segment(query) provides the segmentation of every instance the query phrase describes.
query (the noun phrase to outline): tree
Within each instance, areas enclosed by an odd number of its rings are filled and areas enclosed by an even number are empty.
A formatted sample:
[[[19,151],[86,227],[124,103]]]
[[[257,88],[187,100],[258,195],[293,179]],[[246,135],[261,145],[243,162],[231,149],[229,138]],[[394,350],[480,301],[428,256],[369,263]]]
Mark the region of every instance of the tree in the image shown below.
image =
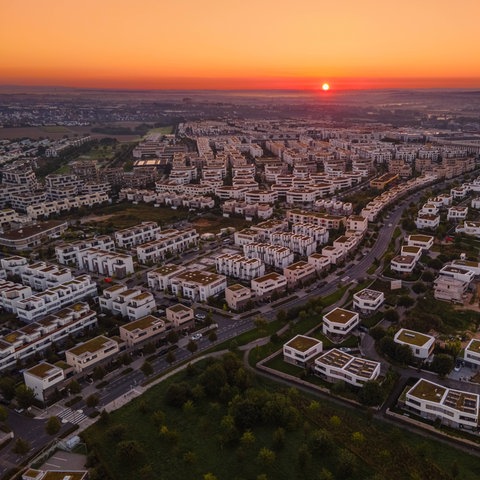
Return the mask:
[[[92,378],[95,380],[101,380],[105,377],[106,373],[105,369],[103,367],[99,366],[98,366],[96,367],[95,367],[92,374]]]
[[[359,393],[359,399],[361,403],[367,406],[376,406],[383,402],[383,393],[382,389],[380,385],[377,381],[367,381],[363,386]]]
[[[264,447],[260,449],[260,450],[257,457],[258,462],[260,463],[264,466],[268,466],[272,465],[275,461],[276,457],[275,452],[265,447]]]
[[[398,302],[398,306],[402,306],[406,308],[408,308],[414,305],[415,301],[413,298],[407,295],[403,295],[399,297]]]
[[[418,281],[412,286],[412,290],[416,293],[419,294],[424,292],[428,289],[427,288],[424,282]]]
[[[142,373],[147,377],[153,374],[154,370],[152,364],[148,361],[146,361],[142,364],[141,369]]]
[[[99,401],[99,397],[97,395],[93,394],[89,395],[85,400],[87,407],[92,408],[93,408],[98,405]]]
[[[5,400],[10,401],[15,397],[15,388],[16,384],[15,380],[11,377],[10,377],[6,375],[0,378],[0,391],[5,399]]]
[[[211,473],[207,473],[203,475],[203,480],[218,480],[216,476]]]
[[[18,403],[21,408],[26,408],[30,407],[33,403],[35,397],[34,393],[32,389],[24,385],[20,385],[15,389],[15,393],[16,399]]]
[[[18,438],[15,443],[13,448],[13,452],[19,454],[25,454],[29,451],[31,447],[29,442],[27,440],[20,438]]]
[[[212,330],[209,334],[208,338],[211,343],[217,341],[218,337],[216,331],[217,330]]]
[[[72,381],[68,383],[67,388],[72,395],[75,395],[80,393],[81,391],[81,387],[77,380],[72,380]]]
[[[194,340],[190,340],[187,345],[187,350],[193,355],[198,349],[198,345]]]
[[[176,360],[174,352],[170,350],[167,354],[165,359],[167,362],[167,363],[171,364]]]
[[[6,409],[2,406],[0,406],[0,422],[5,422],[8,417],[8,413]]]
[[[150,355],[156,352],[155,344],[152,342],[149,343],[146,343],[143,348],[143,353],[146,355]]]
[[[45,429],[48,435],[55,435],[60,431],[61,427],[61,423],[57,416],[51,416],[48,420]]]
[[[172,344],[174,344],[178,342],[179,338],[179,333],[174,330],[170,330],[166,337],[167,341]]]
[[[454,360],[452,356],[447,354],[438,354],[435,355],[431,365],[431,369],[436,372],[441,376],[445,376],[453,369],[454,365]]]
[[[141,455],[143,454],[143,450],[139,442],[132,440],[124,440],[119,443],[117,447],[118,452],[120,457],[131,461],[138,460]]]
[[[397,311],[393,309],[387,309],[384,315],[384,319],[392,323],[394,323],[398,322],[399,318],[399,315]]]
[[[243,434],[240,439],[240,442],[243,446],[248,448],[254,444],[256,440],[254,433],[250,430],[246,430]]]
[[[285,433],[285,429],[281,427],[279,427],[274,431],[273,436],[273,449],[278,451],[279,450],[283,449],[285,445],[285,439],[286,435]]]

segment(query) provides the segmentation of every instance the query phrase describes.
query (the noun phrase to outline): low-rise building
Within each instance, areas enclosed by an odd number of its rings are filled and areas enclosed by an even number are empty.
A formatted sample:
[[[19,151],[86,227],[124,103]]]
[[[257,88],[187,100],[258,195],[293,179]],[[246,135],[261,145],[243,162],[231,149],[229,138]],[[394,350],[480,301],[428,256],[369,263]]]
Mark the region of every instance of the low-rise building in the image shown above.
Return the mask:
[[[55,246],[55,253],[57,262],[63,265],[78,265],[79,261],[78,258],[81,251],[92,248],[98,248],[105,251],[114,251],[115,247],[113,239],[107,235],[96,236],[96,237],[71,243],[62,243]]]
[[[176,329],[182,329],[189,328],[194,326],[194,310],[182,304],[178,303],[166,309],[166,316],[167,320],[173,324]]]
[[[143,291],[136,289],[129,289],[121,292],[118,290],[111,302],[111,311],[113,314],[120,315],[123,317],[128,317],[129,320],[135,320],[148,315],[155,311],[156,307],[155,300],[151,292]],[[99,302],[103,310],[105,303],[101,301],[105,298],[100,297]]]
[[[353,295],[353,305],[354,309],[360,311],[361,313],[368,314],[375,312],[383,304],[385,297],[383,292],[366,288],[358,292]]]
[[[324,334],[344,336],[350,333],[359,323],[359,313],[341,308],[335,308],[323,316],[323,323],[322,330]]]
[[[474,274],[476,276],[480,276],[480,262],[467,260],[463,259],[455,259],[451,261],[451,266],[469,270],[471,270]]]
[[[103,336],[98,336],[72,348],[65,352],[66,360],[67,363],[72,366],[77,373],[92,369],[95,366],[99,364],[104,363],[119,352],[119,344],[116,340]]]
[[[394,339],[395,342],[401,345],[408,345],[411,349],[414,357],[423,360],[428,359],[433,352],[435,345],[435,337],[417,332],[415,331],[402,328],[395,334]]]
[[[1,266],[6,272],[7,276],[21,275],[25,268],[28,264],[28,260],[24,257],[14,255],[1,259]]]
[[[434,241],[434,237],[432,236],[426,235],[412,234],[407,237],[407,243],[409,246],[413,246],[422,248],[424,250],[430,250],[430,249],[433,245]]]
[[[311,363],[316,356],[322,352],[323,348],[323,344],[320,340],[310,337],[302,335],[297,335],[283,346],[283,358],[285,362],[304,367]]]
[[[249,258],[239,254],[233,254],[225,253],[215,257],[215,262],[217,273],[244,280],[250,280],[264,274],[265,272],[265,265],[259,258]]]
[[[452,265],[445,265],[439,272],[439,274],[448,277],[454,278],[461,281],[470,283],[474,279],[475,275],[474,271],[470,269]]]
[[[415,219],[415,224],[418,229],[435,229],[439,226],[440,222],[440,215],[426,214],[418,214],[416,220]]]
[[[186,270],[171,278],[171,282],[170,287],[174,295],[180,295],[194,301],[205,301],[210,297],[223,293],[227,285],[226,276],[208,272]]]
[[[449,220],[458,221],[465,220],[467,216],[468,212],[468,207],[466,206],[453,206],[448,209],[447,218]]]
[[[314,360],[314,373],[330,382],[343,381],[352,385],[362,387],[366,382],[375,380],[380,374],[381,363],[353,356],[337,349],[333,349],[324,353]]]
[[[468,287],[468,283],[461,280],[446,276],[440,275],[435,279],[434,284],[434,298],[440,300],[450,301],[456,303],[463,303],[463,297]]]
[[[319,253],[315,253],[311,255],[307,258],[308,263],[312,264],[318,274],[329,269],[331,264],[330,262],[330,258],[327,256],[323,255]]]
[[[416,384],[407,391],[405,397],[405,406],[421,416],[428,419],[435,420],[440,419],[442,423],[448,426],[459,428],[474,429],[478,428],[480,400],[477,394],[448,388],[424,379],[419,379]]]
[[[275,272],[270,273],[252,280],[251,281],[251,290],[257,297],[262,298],[267,298],[271,297],[273,293],[281,294],[281,293],[285,292],[287,285],[287,280],[284,276],[279,274]]]
[[[473,364],[476,368],[480,363],[480,339],[473,338],[469,342],[464,351],[464,360],[471,365]]]
[[[244,255],[249,258],[259,258],[263,263],[282,269],[291,264],[294,259],[294,254],[289,248],[276,245],[272,245],[268,243],[252,243],[248,244],[244,244],[243,247]]]
[[[46,401],[48,397],[59,383],[63,382],[65,375],[64,369],[46,362],[42,362],[28,369],[23,372],[24,380],[25,385],[32,390],[36,399],[42,402]]]
[[[252,296],[252,293],[250,289],[240,284],[236,284],[226,287],[225,292],[225,299],[227,304],[230,309],[234,310],[238,310],[244,307],[248,303]]]
[[[121,279],[126,277],[126,276],[134,273],[133,259],[131,255],[104,250],[99,248],[94,247],[92,248],[82,250],[77,253],[77,264],[79,267],[91,272],[111,277],[115,277]]]
[[[166,324],[164,320],[151,315],[147,315],[119,327],[120,338],[126,343],[128,347],[133,347],[146,342],[156,340],[166,332]]]
[[[114,235],[117,246],[121,248],[131,248],[135,246],[149,242],[156,239],[158,234],[161,230],[156,222],[147,221],[133,227],[116,231]]]
[[[58,285],[66,282],[72,280],[72,274],[70,269],[66,268],[60,268],[52,264],[48,264],[44,262],[36,262],[30,265],[26,265],[20,269],[21,280],[24,285],[29,285],[33,290],[41,291]]]
[[[400,273],[412,273],[416,265],[417,261],[416,257],[412,255],[398,255],[391,260],[391,264],[390,266],[392,271],[396,271]]]
[[[40,246],[46,239],[53,238],[59,238],[61,234],[67,230],[68,226],[68,222],[50,221],[23,227],[21,229],[11,230],[0,235],[0,246],[4,246],[16,250],[30,250],[35,247]]]
[[[287,285],[289,288],[293,288],[297,286],[300,286],[316,278],[316,271],[314,266],[310,263],[303,261],[299,261],[288,266],[283,269],[283,274],[287,280]]]
[[[476,221],[464,221],[463,226],[461,225],[457,226],[455,230],[457,234],[458,233],[465,233],[465,234],[474,236],[478,238],[480,238],[480,222]]]
[[[405,257],[406,256],[412,256],[415,258],[415,262],[417,262],[420,260],[422,253],[422,248],[418,246],[402,245],[400,255]]]

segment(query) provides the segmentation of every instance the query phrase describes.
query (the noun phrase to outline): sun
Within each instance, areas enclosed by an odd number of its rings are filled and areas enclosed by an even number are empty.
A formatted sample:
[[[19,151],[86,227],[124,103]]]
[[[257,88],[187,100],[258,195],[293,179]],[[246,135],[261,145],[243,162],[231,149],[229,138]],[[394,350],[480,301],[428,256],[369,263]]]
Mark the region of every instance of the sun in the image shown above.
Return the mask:
[[[331,88],[330,87],[328,83],[324,83],[322,86],[323,91],[327,91]]]

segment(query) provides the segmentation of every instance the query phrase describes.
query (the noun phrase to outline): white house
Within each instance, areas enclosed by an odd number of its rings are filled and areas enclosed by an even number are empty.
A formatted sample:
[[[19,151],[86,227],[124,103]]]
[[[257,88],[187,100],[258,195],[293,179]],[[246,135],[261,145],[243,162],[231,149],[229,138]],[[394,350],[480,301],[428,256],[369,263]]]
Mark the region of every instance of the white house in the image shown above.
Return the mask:
[[[275,272],[272,272],[265,275],[252,280],[251,281],[251,290],[256,296],[261,297],[267,297],[271,296],[275,292],[279,293],[284,292],[287,286],[287,281],[286,277]]]
[[[474,279],[475,275],[474,271],[470,269],[452,265],[445,265],[439,272],[439,274],[445,276],[449,277],[454,278],[461,281],[470,283]]]
[[[415,222],[417,228],[420,229],[435,229],[439,226],[440,222],[440,215],[426,214],[418,214],[416,219]]]
[[[36,399],[43,402],[47,399],[49,390],[51,392],[54,390],[55,386],[62,382],[65,378],[65,374],[63,369],[59,367],[46,362],[42,362],[29,369],[25,370],[23,373],[25,385],[32,390]]]
[[[286,362],[304,367],[323,350],[323,344],[320,340],[310,337],[302,335],[297,335],[283,346],[283,357]]]
[[[190,327],[194,325],[194,310],[182,304],[178,303],[166,309],[166,316],[167,320],[173,324],[176,329],[186,328]]]
[[[181,295],[194,301],[205,301],[210,297],[223,293],[227,285],[226,276],[208,272],[185,270],[171,278],[171,290],[174,295]]]
[[[422,248],[424,250],[431,250],[429,249],[433,246],[434,240],[434,236],[416,234],[412,234],[407,237],[407,244],[410,246],[414,246]]]
[[[430,357],[433,352],[435,345],[435,337],[410,330],[402,328],[395,334],[394,339],[395,342],[402,345],[408,345],[411,349],[414,357],[424,360]]]
[[[468,207],[466,206],[453,206],[448,209],[447,218],[449,220],[457,221],[464,220],[466,219],[468,212]]]
[[[367,314],[375,312],[384,302],[385,296],[383,292],[366,288],[358,292],[353,295],[353,305],[354,309]]]
[[[391,270],[396,271],[402,273],[409,273],[413,272],[415,266],[417,261],[416,257],[412,255],[398,255],[391,260]]]
[[[327,313],[323,317],[323,324],[322,329],[324,334],[328,334],[345,336],[353,330],[359,324],[359,313],[341,308],[335,308],[335,309]]]
[[[464,351],[464,360],[467,362],[476,366],[480,365],[480,340],[475,338],[470,340]]]
[[[119,345],[117,341],[104,336],[98,336],[72,348],[65,352],[66,362],[73,367],[76,372],[81,372],[91,368],[98,364],[107,360],[119,352]]]

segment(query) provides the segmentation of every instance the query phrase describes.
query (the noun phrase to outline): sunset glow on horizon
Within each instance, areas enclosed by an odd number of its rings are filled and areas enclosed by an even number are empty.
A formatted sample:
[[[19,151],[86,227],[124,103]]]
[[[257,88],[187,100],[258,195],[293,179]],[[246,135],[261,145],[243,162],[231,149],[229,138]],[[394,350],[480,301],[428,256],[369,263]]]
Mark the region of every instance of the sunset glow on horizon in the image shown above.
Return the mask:
[[[2,1],[0,25],[0,84],[69,86],[91,88],[155,89],[290,89],[315,90],[327,80],[336,90],[378,88],[480,88],[480,43],[476,37],[477,21],[480,16],[480,1],[464,0],[460,6],[447,0],[406,1],[396,4],[380,0],[326,2],[317,0],[301,0],[295,3],[285,0],[203,0],[180,0],[176,2],[115,0],[68,2],[57,0],[19,0],[15,2]]]

